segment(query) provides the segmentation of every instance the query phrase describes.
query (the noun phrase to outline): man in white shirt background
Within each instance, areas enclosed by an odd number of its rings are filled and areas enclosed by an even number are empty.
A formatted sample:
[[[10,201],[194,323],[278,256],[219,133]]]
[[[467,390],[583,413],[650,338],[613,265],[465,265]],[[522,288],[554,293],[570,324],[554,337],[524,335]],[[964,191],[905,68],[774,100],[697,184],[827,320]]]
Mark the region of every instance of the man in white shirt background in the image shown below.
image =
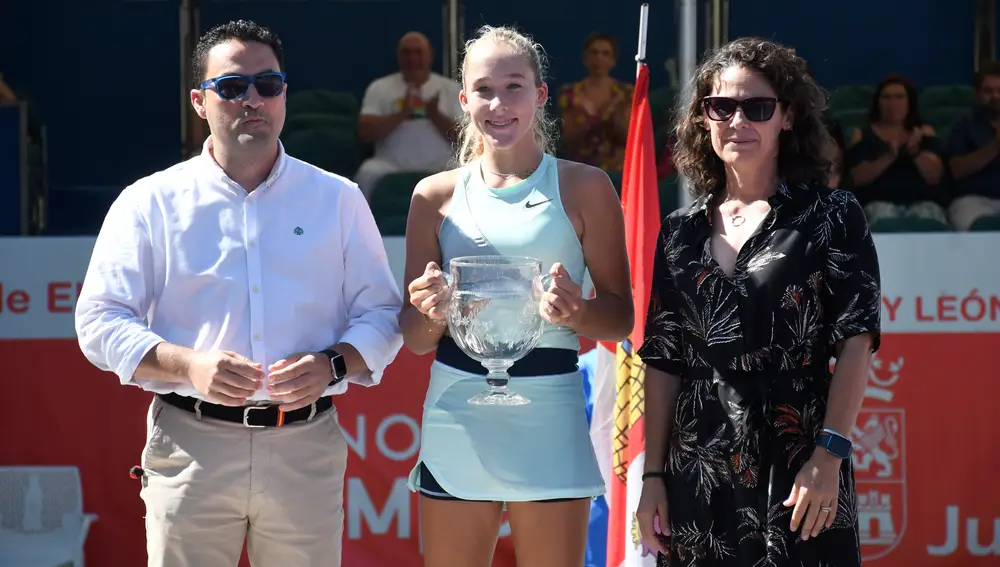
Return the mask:
[[[463,113],[458,99],[461,86],[458,82],[431,71],[433,52],[428,37],[418,32],[409,32],[400,39],[397,50],[399,71],[375,80],[367,88],[363,98],[359,121],[359,137],[365,142],[375,142],[374,156],[364,161],[355,175],[355,180],[370,200],[380,178],[389,173],[403,171],[423,171],[433,173],[447,169],[454,153],[452,143],[457,133],[456,126]]]
[[[116,373],[123,384],[138,386],[156,393],[148,413],[146,443],[140,460],[141,496],[146,506],[147,549],[150,567],[231,567],[237,564],[245,540],[254,567],[340,566],[343,519],[343,488],[348,449],[331,398],[347,390],[347,382],[374,386],[402,345],[395,317],[402,301],[370,209],[356,184],[286,155],[278,139],[284,122],[286,89],[281,43],[274,34],[252,22],[238,21],[213,28],[201,38],[193,56],[194,76],[200,81],[191,92],[191,103],[212,131],[200,155],[127,186],[110,209],[96,242],[76,310],[76,328],[82,352],[96,367]]]

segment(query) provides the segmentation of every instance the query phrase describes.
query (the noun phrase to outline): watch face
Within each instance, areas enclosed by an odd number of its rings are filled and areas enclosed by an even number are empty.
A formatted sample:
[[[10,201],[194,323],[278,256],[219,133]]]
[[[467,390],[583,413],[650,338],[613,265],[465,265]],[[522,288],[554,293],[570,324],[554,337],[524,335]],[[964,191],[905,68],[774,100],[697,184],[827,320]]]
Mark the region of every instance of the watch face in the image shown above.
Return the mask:
[[[346,363],[342,355],[338,354],[331,359],[331,364],[333,372],[334,377],[338,379],[344,378],[347,374]]]
[[[851,449],[851,445],[850,441],[839,436],[829,435],[827,439],[827,447],[830,453],[841,458],[846,458],[850,456]]]

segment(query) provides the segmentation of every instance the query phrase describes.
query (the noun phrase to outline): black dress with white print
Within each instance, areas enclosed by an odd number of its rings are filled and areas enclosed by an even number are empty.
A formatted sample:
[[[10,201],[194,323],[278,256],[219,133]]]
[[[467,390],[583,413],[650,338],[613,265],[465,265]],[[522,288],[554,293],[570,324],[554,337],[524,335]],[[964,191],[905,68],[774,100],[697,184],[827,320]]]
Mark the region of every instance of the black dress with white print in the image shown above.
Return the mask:
[[[732,277],[726,275],[711,255],[710,195],[665,218],[659,237],[645,340],[638,354],[650,366],[682,378],[666,465],[671,533],[669,557],[660,556],[657,563],[674,567],[855,567],[861,565],[855,486],[850,458],[843,462],[840,472],[839,500],[834,526],[805,541],[789,527],[793,507],[784,507],[797,474],[814,451],[816,434],[822,429],[831,382],[830,362],[836,342],[861,333],[872,333],[876,350],[880,339],[880,277],[875,247],[862,208],[850,192],[809,185],[782,186],[769,200],[771,210],[739,252]]]

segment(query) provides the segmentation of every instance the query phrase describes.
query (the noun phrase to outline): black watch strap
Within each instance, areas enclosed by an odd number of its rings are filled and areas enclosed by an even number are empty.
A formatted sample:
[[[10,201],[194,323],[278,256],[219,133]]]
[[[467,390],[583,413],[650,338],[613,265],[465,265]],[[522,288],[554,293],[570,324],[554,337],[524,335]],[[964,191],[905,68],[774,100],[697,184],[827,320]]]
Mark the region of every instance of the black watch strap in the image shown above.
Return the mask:
[[[347,374],[346,362],[340,353],[332,349],[324,349],[319,353],[327,356],[330,361],[332,378],[329,384],[331,386],[337,384],[346,378]]]
[[[816,444],[824,449],[832,455],[841,459],[845,459],[850,458],[852,450],[852,442],[846,437],[837,432],[830,429],[824,429],[817,435]]]

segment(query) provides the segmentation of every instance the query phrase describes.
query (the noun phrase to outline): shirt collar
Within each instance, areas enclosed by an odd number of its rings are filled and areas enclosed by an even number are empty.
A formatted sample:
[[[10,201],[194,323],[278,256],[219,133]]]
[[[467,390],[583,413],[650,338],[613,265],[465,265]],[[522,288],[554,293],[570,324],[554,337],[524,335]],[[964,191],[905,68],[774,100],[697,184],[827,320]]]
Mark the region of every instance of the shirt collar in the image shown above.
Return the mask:
[[[695,200],[688,212],[688,216],[699,214],[706,214],[716,198],[722,193],[719,191],[715,191],[701,196]],[[792,198],[792,193],[785,180],[780,180],[778,190],[767,199],[772,208]]]
[[[212,155],[213,140],[210,134],[203,144],[203,149],[200,156],[202,161],[218,178],[229,182],[234,183],[219,165]],[[286,169],[288,160],[282,142],[278,139],[278,155],[270,173],[264,182],[265,188],[269,188],[276,182]]]
[[[715,191],[700,197],[692,203],[685,216],[691,217],[694,220],[703,220],[711,226],[712,220],[709,211],[714,201],[722,193],[719,191]],[[779,183],[778,190],[767,199],[772,211],[776,211],[782,204],[792,199],[792,192],[783,178]]]

